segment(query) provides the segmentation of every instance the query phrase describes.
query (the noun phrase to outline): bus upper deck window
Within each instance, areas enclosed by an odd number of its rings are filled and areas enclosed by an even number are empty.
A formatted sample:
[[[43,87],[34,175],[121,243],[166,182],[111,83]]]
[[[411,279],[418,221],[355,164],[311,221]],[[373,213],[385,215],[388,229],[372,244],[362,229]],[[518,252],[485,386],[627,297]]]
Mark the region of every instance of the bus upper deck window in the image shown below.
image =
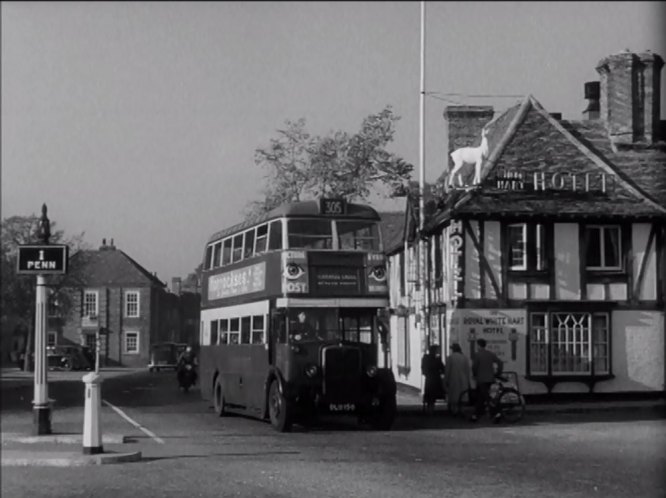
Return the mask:
[[[232,262],[236,262],[242,260],[243,238],[243,234],[239,234],[233,237],[233,243]]]
[[[249,258],[253,256],[254,248],[254,229],[245,232],[244,237],[244,258]]]
[[[332,226],[330,220],[310,219],[290,219],[288,222],[289,248],[331,249],[333,247]]]
[[[212,258],[213,246],[209,245],[206,250],[205,266],[203,267],[206,269],[210,269],[212,264]]]
[[[223,241],[223,246],[222,265],[227,265],[231,263],[232,261],[232,238],[228,238]]]
[[[257,227],[256,232],[255,250],[255,254],[260,254],[266,251],[267,247],[268,231],[268,225],[264,224]]]
[[[380,250],[380,242],[378,226],[376,222],[372,221],[336,221],[339,238],[339,243],[340,249],[363,250]]]
[[[281,220],[275,220],[270,223],[269,236],[269,250],[282,249],[282,224]]]
[[[213,261],[212,266],[214,268],[221,266],[220,265],[221,248],[222,244],[223,243],[219,242],[214,245]]]

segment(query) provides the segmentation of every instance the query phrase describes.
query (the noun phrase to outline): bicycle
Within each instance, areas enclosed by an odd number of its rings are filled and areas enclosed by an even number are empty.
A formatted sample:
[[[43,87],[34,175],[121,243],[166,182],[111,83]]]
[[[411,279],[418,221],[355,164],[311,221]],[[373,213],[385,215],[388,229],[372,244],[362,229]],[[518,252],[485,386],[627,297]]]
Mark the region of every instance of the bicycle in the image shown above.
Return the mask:
[[[496,376],[494,383],[491,385],[488,404],[486,408],[492,417],[499,413],[502,419],[510,423],[515,423],[523,418],[525,410],[525,401],[518,387],[518,376],[516,372],[503,372],[503,376]],[[469,418],[475,413],[475,389],[467,389],[459,396],[459,405],[462,415]]]

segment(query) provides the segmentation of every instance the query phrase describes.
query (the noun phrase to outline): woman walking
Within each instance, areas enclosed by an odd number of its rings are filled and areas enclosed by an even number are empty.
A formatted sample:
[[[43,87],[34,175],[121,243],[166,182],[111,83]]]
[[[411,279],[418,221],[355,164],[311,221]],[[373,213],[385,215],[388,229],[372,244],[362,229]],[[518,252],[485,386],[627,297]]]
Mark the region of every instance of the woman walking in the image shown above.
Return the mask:
[[[466,390],[470,388],[470,364],[468,358],[464,356],[459,343],[454,343],[450,346],[451,352],[446,361],[445,374],[445,380],[447,389],[448,409],[452,415],[456,415],[460,414],[459,400],[462,393]]]

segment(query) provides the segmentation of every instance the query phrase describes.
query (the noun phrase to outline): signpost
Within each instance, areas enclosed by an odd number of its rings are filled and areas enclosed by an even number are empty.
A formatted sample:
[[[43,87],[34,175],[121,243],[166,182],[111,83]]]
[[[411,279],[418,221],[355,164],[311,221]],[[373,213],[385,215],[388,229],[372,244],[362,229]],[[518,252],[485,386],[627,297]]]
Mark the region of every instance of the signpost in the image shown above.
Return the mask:
[[[36,274],[35,352],[33,415],[34,434],[38,435],[51,434],[51,408],[48,395],[46,349],[47,294],[45,274],[64,274],[67,270],[68,247],[63,245],[49,245],[50,233],[50,222],[47,216],[47,206],[43,203],[42,210],[42,215],[39,221],[39,235],[42,245],[24,245],[19,247],[17,274]]]

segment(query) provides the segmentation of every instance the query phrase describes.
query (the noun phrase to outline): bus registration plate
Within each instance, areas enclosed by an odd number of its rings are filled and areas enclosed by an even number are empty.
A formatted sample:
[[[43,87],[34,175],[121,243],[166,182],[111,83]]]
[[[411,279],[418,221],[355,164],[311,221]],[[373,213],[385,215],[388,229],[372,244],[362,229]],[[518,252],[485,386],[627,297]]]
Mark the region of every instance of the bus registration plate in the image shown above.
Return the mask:
[[[351,403],[344,403],[340,404],[336,403],[330,403],[329,406],[329,410],[332,412],[345,412],[354,411],[355,409],[355,404]]]

